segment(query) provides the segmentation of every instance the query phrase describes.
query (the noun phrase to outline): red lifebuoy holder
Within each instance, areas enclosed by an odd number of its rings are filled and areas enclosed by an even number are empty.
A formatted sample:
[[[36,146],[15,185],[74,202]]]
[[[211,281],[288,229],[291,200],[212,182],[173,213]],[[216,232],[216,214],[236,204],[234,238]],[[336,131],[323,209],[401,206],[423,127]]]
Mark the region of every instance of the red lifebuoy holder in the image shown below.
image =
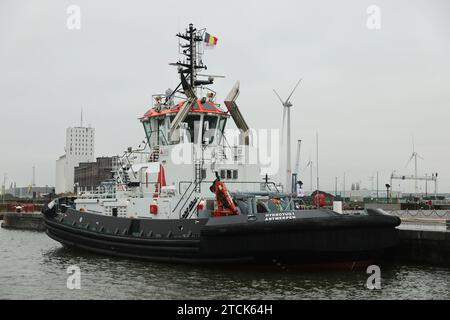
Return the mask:
[[[156,200],[153,200],[151,204],[150,205],[150,214],[156,215],[158,212],[158,206]]]

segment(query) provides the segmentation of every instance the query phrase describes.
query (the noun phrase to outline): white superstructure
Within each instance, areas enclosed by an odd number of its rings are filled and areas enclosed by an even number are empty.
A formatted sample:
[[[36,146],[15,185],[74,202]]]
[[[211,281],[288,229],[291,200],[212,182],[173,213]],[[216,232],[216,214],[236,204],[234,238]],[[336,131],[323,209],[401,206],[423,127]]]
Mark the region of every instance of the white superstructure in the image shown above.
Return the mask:
[[[136,217],[152,219],[178,219],[195,218],[214,210],[216,195],[209,188],[218,175],[226,185],[229,191],[242,192],[279,191],[275,185],[260,175],[260,161],[257,147],[252,145],[253,141],[250,130],[236,103],[240,90],[238,81],[224,100],[225,108],[215,100],[216,93],[208,87],[214,81],[214,76],[207,76],[207,79],[198,79],[197,69],[206,69],[202,62],[200,44],[203,38],[204,29],[196,30],[191,24],[184,34],[178,34],[181,53],[188,58],[173,64],[178,68],[181,81],[175,90],[166,90],[165,94],[154,95],[151,108],[140,119],[146,134],[145,146],[137,150],[130,149],[119,158],[119,164],[114,179],[101,185],[95,193],[80,193],[76,201],[76,209],[116,217]],[[225,127],[231,117],[239,130],[236,141],[228,141],[224,134]]]

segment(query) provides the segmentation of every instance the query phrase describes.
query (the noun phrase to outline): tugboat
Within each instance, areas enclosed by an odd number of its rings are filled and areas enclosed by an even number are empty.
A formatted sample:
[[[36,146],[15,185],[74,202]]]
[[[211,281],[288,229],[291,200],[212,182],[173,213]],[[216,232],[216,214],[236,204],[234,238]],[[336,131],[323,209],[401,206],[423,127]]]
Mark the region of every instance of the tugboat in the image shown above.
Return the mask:
[[[250,138],[250,129],[236,103],[239,92],[239,82],[236,83],[224,101],[225,109],[215,100],[216,92],[210,88],[216,77],[199,74],[199,70],[207,69],[202,60],[204,42],[214,45],[218,41],[203,29],[197,30],[191,23],[184,33],[177,34],[181,53],[185,58],[175,63],[181,83],[174,89],[153,96],[153,105],[140,119],[146,134],[145,147],[134,150],[130,147],[118,160],[118,165],[114,172],[114,179],[101,184],[95,192],[78,192],[77,198],[58,198],[46,205],[43,210],[48,236],[68,247],[77,248],[101,254],[155,261],[222,265],[281,266],[288,269],[320,266],[349,269],[365,266],[380,258],[386,250],[397,245],[400,219],[378,210],[369,210],[359,216],[343,215],[328,209],[296,210],[295,194],[278,189],[277,185],[267,179],[261,179],[260,164],[247,162],[245,156],[255,151]],[[230,147],[223,132],[230,116],[239,130],[239,143]]]

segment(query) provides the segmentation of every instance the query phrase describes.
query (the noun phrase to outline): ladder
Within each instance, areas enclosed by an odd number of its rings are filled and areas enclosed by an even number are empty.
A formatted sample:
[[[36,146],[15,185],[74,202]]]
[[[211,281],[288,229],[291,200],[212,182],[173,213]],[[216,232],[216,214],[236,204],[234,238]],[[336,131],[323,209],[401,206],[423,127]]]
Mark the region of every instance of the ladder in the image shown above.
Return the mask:
[[[201,160],[196,159],[194,163],[194,178],[195,188],[195,192],[200,193],[201,191],[201,184],[203,177],[202,173],[203,169],[203,164]]]
[[[194,181],[190,184],[183,194],[179,201],[175,207],[172,211],[173,213],[179,206],[179,217],[185,219],[192,213],[194,208],[196,208],[196,206],[200,200],[200,197],[199,197],[197,192],[196,191],[198,188],[198,183]]]
[[[160,151],[160,147],[159,145],[155,145],[152,149],[152,151],[149,157],[149,162],[158,162],[159,160]]]
[[[196,196],[194,196],[194,197],[189,204],[185,209],[182,215],[180,216],[184,219],[188,218],[190,214],[193,210],[193,209],[197,207],[199,200],[200,199]]]
[[[179,206],[181,202],[185,199],[184,203],[180,207],[180,217],[184,219],[188,218],[194,211],[197,207],[198,203],[201,201],[201,197],[199,195],[201,192],[201,186],[203,178],[203,159],[201,158],[195,157],[194,164],[194,180],[185,191],[173,211],[175,211]]]

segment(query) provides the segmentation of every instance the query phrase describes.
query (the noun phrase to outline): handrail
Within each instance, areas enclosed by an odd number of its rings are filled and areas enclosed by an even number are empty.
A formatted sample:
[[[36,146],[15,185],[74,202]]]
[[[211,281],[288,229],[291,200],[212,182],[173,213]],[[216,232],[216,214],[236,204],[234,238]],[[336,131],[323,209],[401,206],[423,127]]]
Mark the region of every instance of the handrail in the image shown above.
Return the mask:
[[[186,219],[190,219],[188,218],[192,217],[193,213],[195,210],[191,210],[190,214],[189,212],[186,218]],[[194,208],[198,206],[198,204],[201,200],[199,197],[196,201],[196,202],[193,207]]]
[[[194,192],[198,193],[201,189],[201,184],[203,181],[202,173],[203,161],[203,148],[202,150],[202,155],[200,159],[196,158],[194,162],[194,174],[195,178],[194,182],[190,181],[189,185],[186,189],[176,206],[172,212],[176,210],[189,189],[191,189],[190,193],[189,194],[186,198],[179,211],[179,217],[182,217],[182,211],[185,210],[187,203],[189,207],[195,199],[197,203],[199,200],[195,198],[189,202]],[[200,176],[197,175],[198,171],[198,165],[200,165]],[[190,215],[191,211],[187,213],[186,218]],[[177,190],[180,190],[181,185],[179,183],[179,189]],[[195,155],[195,149],[193,149],[194,153]],[[193,186],[193,188],[190,187]]]
[[[193,183],[192,180],[189,185],[186,189],[178,202],[175,207],[172,211],[172,213],[175,212],[175,211],[177,208],[179,204],[180,204],[187,192],[190,188]],[[180,191],[180,189],[177,190]]]
[[[181,219],[182,214],[182,210],[186,208],[185,207],[188,202],[191,198],[192,195],[195,190],[195,186],[199,183],[195,182],[194,185],[194,189],[193,187],[189,195],[186,199],[186,200],[182,206],[179,211],[179,216]],[[189,213],[188,214],[189,216]]]
[[[248,184],[261,184],[263,183],[267,185],[272,185],[275,187],[276,191],[276,192],[280,192],[275,183],[274,182],[256,181],[223,181],[227,184],[235,184],[239,183]],[[179,185],[178,190],[181,190],[181,184],[192,183],[192,181],[179,181]],[[211,184],[215,181],[211,181],[203,180],[199,183],[207,183]]]

